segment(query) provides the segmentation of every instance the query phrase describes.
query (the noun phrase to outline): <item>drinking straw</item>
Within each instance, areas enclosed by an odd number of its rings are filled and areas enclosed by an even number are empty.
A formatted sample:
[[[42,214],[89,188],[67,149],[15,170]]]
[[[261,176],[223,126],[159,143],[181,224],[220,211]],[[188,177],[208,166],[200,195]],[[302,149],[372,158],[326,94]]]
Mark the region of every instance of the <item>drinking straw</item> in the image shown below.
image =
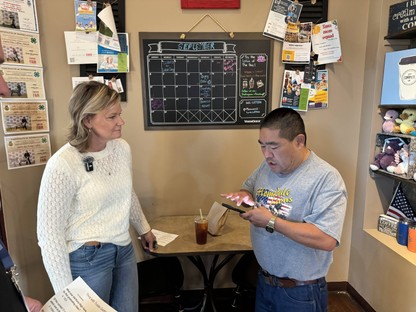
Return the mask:
[[[202,210],[200,209],[199,208],[200,214],[200,219],[203,220]]]

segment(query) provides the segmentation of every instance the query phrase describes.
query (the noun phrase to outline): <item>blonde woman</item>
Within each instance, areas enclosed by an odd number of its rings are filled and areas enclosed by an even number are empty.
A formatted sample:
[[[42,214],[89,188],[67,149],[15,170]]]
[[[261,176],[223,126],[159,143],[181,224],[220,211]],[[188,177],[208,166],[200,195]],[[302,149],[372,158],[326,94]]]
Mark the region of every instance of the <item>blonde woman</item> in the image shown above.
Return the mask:
[[[104,84],[94,81],[90,81],[76,85],[69,103],[69,109],[71,121],[68,142],[51,157],[46,166],[41,182],[38,205],[38,238],[44,263],[55,292],[59,292],[79,276],[105,301],[119,312],[138,312],[138,285],[136,261],[129,233],[130,221],[140,236],[143,247],[147,250],[146,243],[152,248],[155,238],[145,217],[132,185],[132,164],[130,148],[127,142],[121,139],[121,130],[125,123],[121,116],[121,108],[119,94]]]

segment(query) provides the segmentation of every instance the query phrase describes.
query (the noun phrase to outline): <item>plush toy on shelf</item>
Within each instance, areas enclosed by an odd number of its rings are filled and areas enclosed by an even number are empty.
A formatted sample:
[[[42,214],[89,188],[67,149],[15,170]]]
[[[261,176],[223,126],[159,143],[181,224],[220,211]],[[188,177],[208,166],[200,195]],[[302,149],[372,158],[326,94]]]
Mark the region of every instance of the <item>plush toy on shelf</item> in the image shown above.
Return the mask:
[[[400,132],[397,125],[396,120],[399,116],[399,114],[396,110],[392,109],[387,111],[386,112],[383,118],[385,120],[383,123],[382,127],[382,131],[386,133]]]
[[[408,170],[409,162],[409,156],[408,145],[405,144],[400,150],[396,151],[395,155],[394,156],[394,162],[389,165],[386,170],[391,173],[397,174],[400,175],[407,174]]]
[[[374,161],[370,165],[370,169],[374,171],[378,170],[379,169],[387,170],[387,167],[391,165],[394,162],[395,156],[396,151],[400,150],[400,149],[402,145],[400,145],[399,140],[395,140],[396,138],[388,140],[386,140],[385,145],[382,152],[378,153],[375,157]]]
[[[398,116],[400,117],[395,119],[396,123],[399,124],[399,129],[401,133],[405,134],[409,134],[415,136],[416,136],[416,109],[407,108],[402,111],[402,113]]]

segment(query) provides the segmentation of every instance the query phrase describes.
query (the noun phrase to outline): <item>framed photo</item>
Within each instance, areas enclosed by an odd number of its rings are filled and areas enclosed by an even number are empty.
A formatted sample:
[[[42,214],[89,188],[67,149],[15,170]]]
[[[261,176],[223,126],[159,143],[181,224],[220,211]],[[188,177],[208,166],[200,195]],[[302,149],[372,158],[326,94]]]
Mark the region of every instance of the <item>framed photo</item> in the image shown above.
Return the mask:
[[[181,8],[184,9],[210,9],[208,8],[215,9],[239,9],[240,7],[240,0],[181,0]]]
[[[408,49],[405,50],[386,53],[385,60],[383,82],[382,86],[381,105],[401,105],[416,104],[416,49]]]

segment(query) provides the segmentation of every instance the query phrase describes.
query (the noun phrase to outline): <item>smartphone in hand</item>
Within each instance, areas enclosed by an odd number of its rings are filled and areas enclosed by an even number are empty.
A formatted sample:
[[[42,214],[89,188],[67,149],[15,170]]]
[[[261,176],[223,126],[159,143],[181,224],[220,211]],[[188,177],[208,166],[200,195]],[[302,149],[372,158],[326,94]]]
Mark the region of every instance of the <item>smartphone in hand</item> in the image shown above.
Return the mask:
[[[157,241],[153,241],[153,249],[156,249],[157,247]],[[150,243],[146,242],[146,247],[149,248],[149,244]]]
[[[222,203],[222,206],[226,207],[226,208],[240,213],[244,213],[247,212],[243,210],[232,206],[225,203]]]

